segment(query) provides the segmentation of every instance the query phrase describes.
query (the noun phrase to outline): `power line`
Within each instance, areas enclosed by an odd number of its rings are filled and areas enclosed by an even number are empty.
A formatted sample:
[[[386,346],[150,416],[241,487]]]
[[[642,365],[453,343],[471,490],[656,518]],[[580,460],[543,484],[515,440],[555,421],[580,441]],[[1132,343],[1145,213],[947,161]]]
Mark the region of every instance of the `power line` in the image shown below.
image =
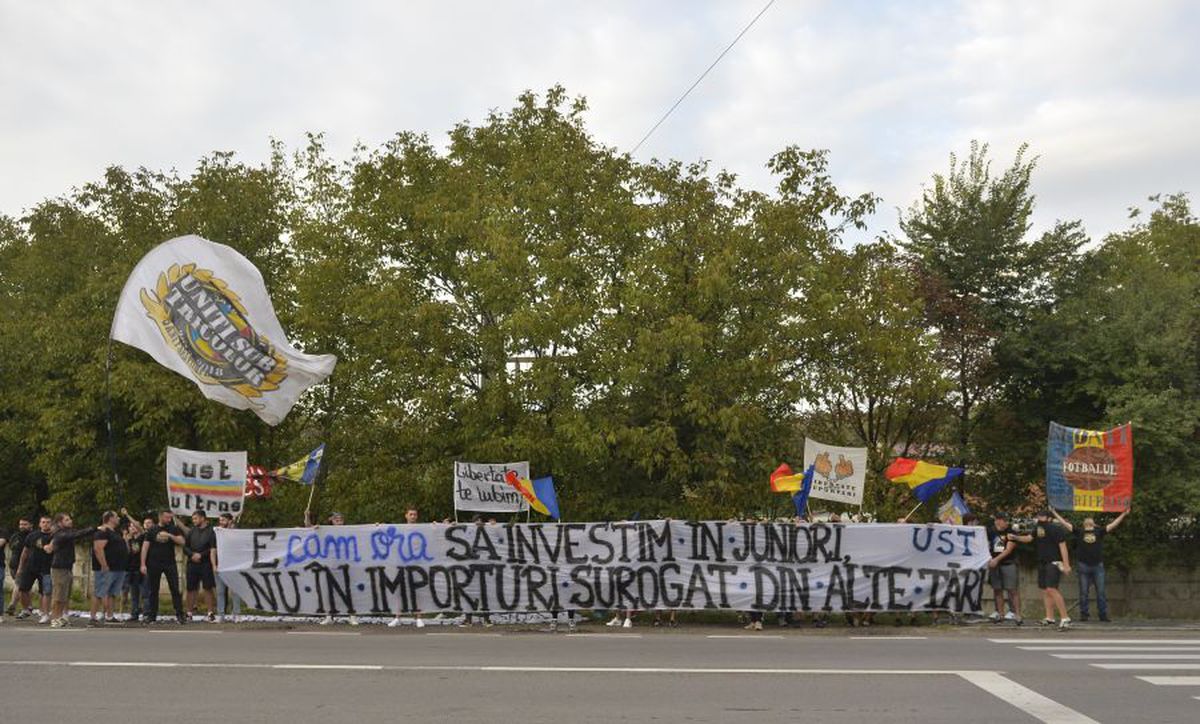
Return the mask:
[[[635,153],[643,144],[713,69],[775,2],[777,0],[770,0],[766,4],[717,57],[708,67],[675,102],[631,150],[630,154]]]

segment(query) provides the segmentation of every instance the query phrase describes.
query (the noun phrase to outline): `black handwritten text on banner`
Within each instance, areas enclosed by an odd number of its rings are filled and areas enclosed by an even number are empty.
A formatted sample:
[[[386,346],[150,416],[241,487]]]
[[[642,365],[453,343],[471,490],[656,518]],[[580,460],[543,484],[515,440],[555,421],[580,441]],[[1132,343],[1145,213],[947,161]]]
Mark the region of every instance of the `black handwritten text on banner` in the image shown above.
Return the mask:
[[[518,612],[581,609],[716,609],[774,611],[980,611],[987,551],[983,528],[965,526],[886,524],[877,525],[643,521],[618,523],[517,524],[513,525],[437,524],[323,527],[308,529],[217,529],[220,577],[254,608],[292,614],[390,614],[400,611]]]

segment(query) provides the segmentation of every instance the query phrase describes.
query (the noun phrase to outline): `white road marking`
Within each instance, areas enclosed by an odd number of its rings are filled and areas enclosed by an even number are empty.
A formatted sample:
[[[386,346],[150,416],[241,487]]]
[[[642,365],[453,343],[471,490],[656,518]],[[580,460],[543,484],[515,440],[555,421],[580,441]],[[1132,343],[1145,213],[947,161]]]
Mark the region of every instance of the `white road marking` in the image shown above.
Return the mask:
[[[357,665],[317,664],[275,664],[269,668],[288,670],[363,670],[382,671],[385,667],[381,665]]]
[[[286,635],[329,636],[360,636],[361,632],[344,632],[322,631],[288,631]]]
[[[642,639],[642,634],[605,633],[572,633],[567,636],[573,638],[598,638],[621,639]]]
[[[1200,647],[1143,646],[1024,646],[1017,649],[1027,651],[1054,652],[1104,652],[1108,651],[1119,652],[1187,652],[1200,651]]]
[[[191,630],[151,629],[147,632],[157,634],[177,634],[200,635],[211,635],[225,633],[221,630]]]
[[[1129,653],[1100,653],[1088,654],[1050,654],[1055,658],[1077,660],[1097,660],[1112,659],[1133,660],[1200,660],[1200,654],[1151,654]]]
[[[1200,686],[1200,676],[1138,676],[1136,678],[1154,685],[1165,686]]]
[[[425,671],[438,672],[452,671],[463,672],[564,674],[577,673],[594,674],[617,673],[653,674],[790,675],[869,675],[892,676],[957,676],[964,672],[956,670],[835,669],[718,668],[656,667],[607,667],[468,665],[372,665],[350,664],[279,664],[255,663],[227,664],[223,663],[96,661],[71,661],[19,660],[0,663],[7,664],[52,667],[110,667],[169,668],[176,669],[229,667],[255,669],[298,670],[361,670],[419,672]]]
[[[1096,721],[995,672],[985,671],[962,671],[959,675],[965,680],[1047,724],[1099,724]]]
[[[1090,644],[1115,644],[1146,645],[1150,644],[1161,645],[1200,645],[1200,639],[1080,639],[1071,638],[1063,640],[1075,645]],[[997,639],[988,639],[991,643],[1008,644],[1036,644],[1040,642],[1044,643],[1045,639],[1031,637],[1025,638]]]
[[[1102,663],[1098,664],[1090,664],[1092,667],[1109,670],[1200,670],[1200,663]]]
[[[503,634],[497,633],[481,633],[459,632],[427,632],[425,636],[450,637],[469,637],[473,638],[486,637],[499,637]]]
[[[924,636],[907,636],[897,635],[893,636],[883,635],[878,636],[851,636],[850,640],[925,640],[928,638]]]
[[[706,639],[782,639],[783,635],[765,634],[751,634],[739,635],[732,634],[728,635],[707,635]]]

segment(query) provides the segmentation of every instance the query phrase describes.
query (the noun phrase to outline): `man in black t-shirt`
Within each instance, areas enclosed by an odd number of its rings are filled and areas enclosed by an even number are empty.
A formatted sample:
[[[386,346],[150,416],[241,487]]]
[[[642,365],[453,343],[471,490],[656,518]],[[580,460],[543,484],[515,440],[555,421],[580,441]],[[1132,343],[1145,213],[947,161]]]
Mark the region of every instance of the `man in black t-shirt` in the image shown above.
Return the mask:
[[[102,524],[97,530],[93,542],[92,563],[94,575],[94,582],[91,608],[90,625],[99,625],[106,622],[115,624],[114,604],[123,587],[128,564],[129,552],[123,533],[119,528],[121,520],[115,511],[106,511],[102,516]]]
[[[17,530],[12,530],[8,536],[8,554],[7,565],[14,582],[8,607],[6,612],[11,615],[15,613],[18,618],[25,618],[29,615],[20,607],[21,597],[17,582],[21,557],[24,547],[24,539],[33,529],[31,522],[28,518],[23,517],[19,519]],[[5,561],[0,557],[0,567],[5,566]]]
[[[148,610],[148,591],[145,584],[145,578],[141,569],[141,552],[146,540],[146,531],[154,525],[154,519],[146,516],[139,527],[130,517],[130,527],[127,533],[127,541],[129,553],[126,582],[130,597],[130,622],[137,622],[141,617],[143,610]]]
[[[1038,513],[1033,539],[1036,545],[1038,564],[1038,586],[1042,591],[1045,615],[1041,622],[1043,626],[1055,625],[1054,614],[1056,609],[1060,617],[1058,623],[1059,630],[1065,630],[1069,628],[1071,620],[1067,614],[1065,602],[1059,589],[1061,576],[1070,573],[1070,564],[1067,546],[1067,532],[1063,527],[1051,521],[1049,510],[1043,510]]]
[[[991,557],[988,563],[989,582],[993,590],[995,610],[991,617],[992,623],[1000,623],[1005,620],[1013,620],[1019,627],[1022,623],[1018,568],[1015,553],[1017,539],[1011,526],[1008,513],[997,513],[994,517],[992,525],[986,529]],[[1009,608],[1007,614],[1003,611],[1007,593]]]
[[[207,608],[207,619],[210,623],[215,621],[214,603],[216,539],[214,529],[210,526],[205,511],[196,510],[192,515],[193,527],[185,530],[186,582],[186,591],[187,611],[189,616],[195,616],[197,594],[202,588],[201,597]]]
[[[174,520],[173,513],[169,510],[160,511],[158,522],[146,530],[146,541],[141,550],[141,572],[146,578],[146,585],[148,592],[147,606],[144,612],[144,622],[152,625],[157,619],[161,581],[165,577],[170,593],[177,621],[181,624],[186,623],[179,586],[178,571],[175,555],[176,547],[185,544],[183,532]]]
[[[10,535],[7,529],[0,527],[0,622],[3,622],[4,612],[3,608],[5,585],[5,574],[3,568],[3,562],[5,559],[5,554]]]
[[[24,546],[19,564],[18,587],[26,611],[32,611],[32,590],[34,583],[38,585],[40,595],[39,624],[48,624],[50,620],[50,598],[52,591],[52,579],[50,573],[51,556],[43,548],[50,543],[53,531],[52,522],[50,516],[40,516],[38,524],[38,529],[30,532],[24,539]]]
[[[1054,516],[1066,530],[1074,535],[1076,545],[1075,550],[1076,565],[1079,579],[1079,602],[1080,620],[1088,621],[1090,617],[1089,596],[1091,586],[1095,584],[1097,604],[1100,621],[1109,622],[1108,610],[1105,585],[1106,581],[1103,559],[1103,540],[1106,535],[1116,529],[1128,514],[1130,509],[1127,509],[1106,526],[1099,526],[1092,517],[1085,518],[1081,528],[1077,529],[1055,511]]]

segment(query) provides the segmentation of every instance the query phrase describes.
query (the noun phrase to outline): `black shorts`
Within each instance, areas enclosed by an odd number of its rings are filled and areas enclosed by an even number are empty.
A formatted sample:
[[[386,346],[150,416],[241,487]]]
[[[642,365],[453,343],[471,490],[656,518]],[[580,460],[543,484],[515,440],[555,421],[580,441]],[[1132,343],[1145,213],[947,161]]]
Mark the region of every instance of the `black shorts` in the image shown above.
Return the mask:
[[[1039,589],[1058,589],[1059,587],[1062,573],[1059,567],[1060,562],[1042,562],[1038,564],[1038,579],[1037,583]]]
[[[47,594],[43,576],[32,571],[28,567],[16,578],[17,588],[20,593],[26,593],[31,592],[35,582],[39,590],[39,593],[43,595]],[[50,575],[47,572],[46,576]]]
[[[205,590],[211,590],[215,588],[215,578],[213,568],[210,560],[206,559],[199,563],[188,560],[186,574],[186,590],[189,592],[197,591],[202,585]]]

